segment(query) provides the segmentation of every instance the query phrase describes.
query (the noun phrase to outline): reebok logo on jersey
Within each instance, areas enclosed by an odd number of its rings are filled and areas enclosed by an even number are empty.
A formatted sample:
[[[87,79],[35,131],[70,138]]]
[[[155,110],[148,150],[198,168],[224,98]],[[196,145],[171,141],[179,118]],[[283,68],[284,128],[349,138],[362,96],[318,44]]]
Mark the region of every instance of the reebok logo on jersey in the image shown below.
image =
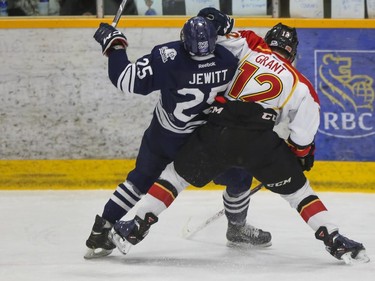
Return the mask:
[[[198,68],[205,68],[209,67],[216,66],[216,63],[214,62],[209,62],[211,63],[199,64],[198,63]]]
[[[163,47],[159,49],[160,54],[163,62],[164,63],[168,61],[168,59],[174,60],[177,55],[177,51],[174,49],[173,48],[171,49],[167,47]]]

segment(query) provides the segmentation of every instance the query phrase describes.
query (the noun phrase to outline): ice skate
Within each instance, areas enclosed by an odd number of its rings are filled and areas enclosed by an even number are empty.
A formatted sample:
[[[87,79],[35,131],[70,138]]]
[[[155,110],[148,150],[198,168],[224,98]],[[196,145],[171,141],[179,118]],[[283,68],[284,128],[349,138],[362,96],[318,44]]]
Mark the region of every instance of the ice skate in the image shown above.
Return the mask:
[[[366,263],[370,261],[370,259],[367,254],[365,248],[362,244],[355,241],[351,240],[335,231],[329,235],[326,227],[320,227],[315,234],[316,238],[323,241],[326,247],[326,249],[331,255],[339,260],[343,260],[347,264]]]
[[[112,243],[111,238],[111,232],[112,224],[107,221],[98,215],[97,215],[90,235],[86,242],[87,250],[86,254],[84,256],[85,259],[89,259],[103,257],[111,254],[113,250],[116,246]]]
[[[227,245],[231,247],[268,247],[272,245],[271,239],[272,239],[270,232],[264,231],[246,223],[243,225],[236,225],[228,222],[228,226],[226,235],[227,241],[228,239]]]
[[[152,224],[157,223],[158,219],[155,215],[151,213],[147,213],[144,220],[137,216],[133,220],[127,221],[119,221],[115,223],[112,232],[112,240],[121,253],[125,255],[129,252],[131,247],[137,244],[144,239],[147,235]]]

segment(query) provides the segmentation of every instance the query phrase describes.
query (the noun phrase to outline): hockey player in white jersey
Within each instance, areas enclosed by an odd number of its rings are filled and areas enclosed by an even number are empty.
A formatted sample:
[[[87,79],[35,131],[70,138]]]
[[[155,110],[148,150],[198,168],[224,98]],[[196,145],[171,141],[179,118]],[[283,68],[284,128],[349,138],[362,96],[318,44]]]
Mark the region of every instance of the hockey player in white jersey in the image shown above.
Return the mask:
[[[314,140],[319,124],[319,99],[311,84],[292,64],[297,52],[298,40],[296,30],[279,23],[268,32],[264,39],[249,30],[234,32],[220,39],[221,44],[231,50],[242,61],[225,95],[216,97],[207,123],[196,130],[178,154],[174,162],[167,167],[150,191],[164,189],[181,191],[190,184],[199,187],[203,187],[222,171],[234,166],[243,167],[273,192],[280,194],[311,228],[314,232],[317,239],[322,240],[327,250],[332,256],[349,264],[359,262],[368,262],[369,258],[363,245],[340,234],[338,226],[319,197],[313,190],[303,172],[313,168],[315,147]],[[114,226],[114,240],[121,252],[125,253],[147,235],[152,222],[138,223],[152,214],[156,217],[171,204],[168,197],[157,196],[157,192],[150,192],[143,199],[144,201],[135,218],[129,221],[119,221]],[[289,136],[287,140],[281,139],[273,130],[276,123],[288,121]],[[201,10],[200,14],[210,19],[215,19],[222,16],[220,12],[212,8]]]

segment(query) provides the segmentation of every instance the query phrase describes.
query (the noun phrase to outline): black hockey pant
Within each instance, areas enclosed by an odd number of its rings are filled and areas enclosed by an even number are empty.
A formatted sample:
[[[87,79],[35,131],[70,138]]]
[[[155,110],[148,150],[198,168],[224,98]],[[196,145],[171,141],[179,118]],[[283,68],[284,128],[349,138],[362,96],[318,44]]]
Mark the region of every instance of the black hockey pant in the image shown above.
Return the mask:
[[[272,129],[262,130],[253,130],[246,128],[233,128],[219,125],[210,122],[197,129],[180,151],[177,156],[174,162],[175,168],[178,174],[191,184],[197,187],[202,187],[208,183],[221,173],[231,167],[241,167],[245,169],[268,188],[275,193],[284,194],[289,194],[293,193],[302,187],[305,183],[306,179],[297,158],[290,150],[283,139],[280,138]]]

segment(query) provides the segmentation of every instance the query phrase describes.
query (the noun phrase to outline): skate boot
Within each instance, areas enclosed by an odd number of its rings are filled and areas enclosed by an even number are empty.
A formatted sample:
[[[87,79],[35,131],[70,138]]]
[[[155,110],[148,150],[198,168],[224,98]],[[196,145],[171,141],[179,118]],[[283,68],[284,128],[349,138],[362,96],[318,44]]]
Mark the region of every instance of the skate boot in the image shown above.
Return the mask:
[[[242,225],[231,224],[229,221],[226,235],[227,241],[228,239],[227,245],[231,247],[268,247],[272,245],[271,240],[272,238],[270,232],[264,231],[246,223]]]
[[[115,223],[112,232],[112,240],[119,250],[119,251],[125,255],[129,252],[131,247],[137,244],[143,240],[147,235],[152,224],[156,223],[159,219],[152,213],[146,213],[144,220],[137,216],[133,220],[127,221],[119,221]]]
[[[370,261],[369,257],[367,256],[365,248],[362,244],[355,241],[349,239],[342,235],[337,231],[335,231],[330,234],[329,235],[326,227],[321,227],[316,231],[315,236],[316,238],[323,241],[326,247],[326,249],[331,255],[339,260],[343,260],[347,264],[362,263],[366,263]]]
[[[116,246],[112,243],[111,238],[111,232],[112,224],[98,215],[96,215],[95,221],[90,235],[86,242],[88,249],[84,257],[85,259],[89,259],[102,257],[111,254],[113,250]]]

